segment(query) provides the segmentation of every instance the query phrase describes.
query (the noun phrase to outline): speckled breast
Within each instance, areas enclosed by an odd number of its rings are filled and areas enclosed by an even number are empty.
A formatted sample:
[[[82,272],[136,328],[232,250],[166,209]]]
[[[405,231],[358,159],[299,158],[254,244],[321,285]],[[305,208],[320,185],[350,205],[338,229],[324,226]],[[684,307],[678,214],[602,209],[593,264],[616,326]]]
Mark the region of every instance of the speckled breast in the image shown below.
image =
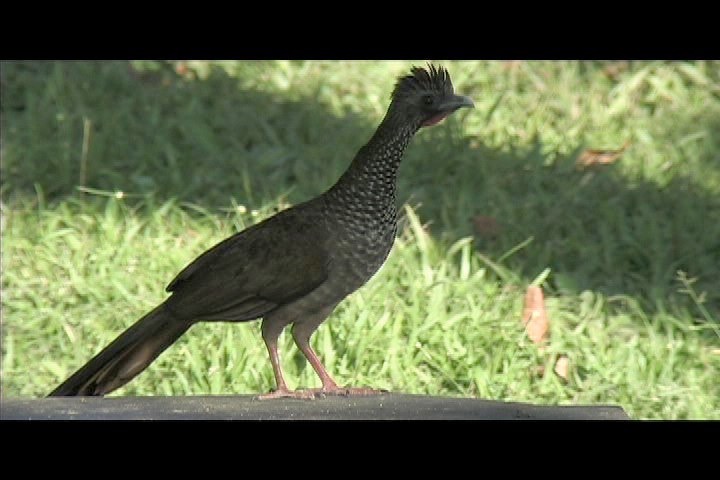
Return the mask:
[[[330,266],[330,282],[338,287],[338,292],[346,295],[356,290],[366,283],[380,268],[386,260],[392,248],[397,230],[396,217],[396,211],[385,211],[383,215],[370,216],[374,221],[367,219],[355,219],[349,211],[334,224],[335,228],[331,235],[332,260]]]

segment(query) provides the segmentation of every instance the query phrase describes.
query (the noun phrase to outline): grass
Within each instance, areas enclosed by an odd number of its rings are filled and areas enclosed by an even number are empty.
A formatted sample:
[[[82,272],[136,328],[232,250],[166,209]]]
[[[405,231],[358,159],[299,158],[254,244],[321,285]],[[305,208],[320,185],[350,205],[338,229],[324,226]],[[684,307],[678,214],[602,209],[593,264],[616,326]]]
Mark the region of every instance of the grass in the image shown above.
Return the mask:
[[[720,419],[720,84],[720,62],[445,62],[457,89],[475,99],[476,107],[416,136],[401,168],[400,195],[405,207],[400,236],[386,265],[366,286],[340,304],[312,341],[338,382],[415,393],[466,396],[547,404],[620,404],[633,418]],[[164,297],[164,287],[182,267],[212,244],[286,206],[314,196],[332,184],[381,119],[395,78],[414,62],[156,62],[2,63],[2,396],[42,396]],[[275,384],[257,323],[197,325],[117,395],[240,394],[270,390]],[[544,349],[527,339],[520,321],[525,287],[549,268],[543,284],[552,334]],[[282,357],[290,387],[319,386],[319,381],[286,334],[281,338]],[[633,143],[616,164],[579,172],[573,162],[584,148],[618,148],[627,140]],[[474,231],[471,219],[477,215],[494,218],[500,227],[496,234]],[[570,366],[567,381],[552,372],[558,356],[567,355]]]

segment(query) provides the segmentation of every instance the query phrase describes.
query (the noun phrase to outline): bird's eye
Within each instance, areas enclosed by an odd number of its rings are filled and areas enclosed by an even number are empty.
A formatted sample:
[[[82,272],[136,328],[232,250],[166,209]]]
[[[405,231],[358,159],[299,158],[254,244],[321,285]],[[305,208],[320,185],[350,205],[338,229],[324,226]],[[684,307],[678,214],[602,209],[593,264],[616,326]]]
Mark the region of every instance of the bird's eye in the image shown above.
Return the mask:
[[[431,95],[424,95],[422,101],[423,99],[423,103],[428,106],[433,104],[434,100],[434,97]]]

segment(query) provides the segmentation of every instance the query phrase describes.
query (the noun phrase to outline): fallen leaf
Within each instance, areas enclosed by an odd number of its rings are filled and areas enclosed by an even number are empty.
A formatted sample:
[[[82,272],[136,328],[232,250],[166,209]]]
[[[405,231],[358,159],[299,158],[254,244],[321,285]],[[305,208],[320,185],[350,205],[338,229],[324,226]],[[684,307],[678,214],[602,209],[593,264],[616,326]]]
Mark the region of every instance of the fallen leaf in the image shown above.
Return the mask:
[[[477,215],[472,218],[474,230],[477,235],[487,238],[493,238],[498,236],[501,231],[501,227],[495,218],[489,216]]]
[[[526,293],[522,320],[529,338],[536,344],[540,343],[546,340],[549,329],[549,324],[546,312],[543,293],[541,287],[530,285]]]
[[[177,74],[181,76],[185,76],[189,73],[189,69],[187,63],[188,62],[180,61],[175,64],[175,70]]]
[[[503,70],[507,71],[511,71],[516,70],[522,65],[523,61],[519,60],[513,60],[509,61],[504,61],[501,63]]]
[[[631,143],[630,141],[626,141],[624,145],[620,149],[614,150],[585,149],[578,157],[576,161],[576,167],[579,169],[584,169],[592,166],[612,164],[618,160]]]
[[[569,359],[566,355],[561,355],[557,360],[554,368],[554,372],[559,376],[565,380],[568,380],[569,366]]]
[[[620,74],[628,70],[629,66],[629,61],[617,61],[619,62],[614,62],[607,65],[601,71],[611,80],[615,81]]]

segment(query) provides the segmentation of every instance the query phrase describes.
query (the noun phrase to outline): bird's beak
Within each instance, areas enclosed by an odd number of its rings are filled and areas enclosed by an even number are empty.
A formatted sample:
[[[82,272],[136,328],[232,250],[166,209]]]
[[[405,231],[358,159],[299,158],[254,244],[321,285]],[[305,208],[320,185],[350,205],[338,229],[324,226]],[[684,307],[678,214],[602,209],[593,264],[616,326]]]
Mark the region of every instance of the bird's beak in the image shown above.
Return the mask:
[[[456,95],[452,95],[441,103],[439,107],[441,111],[451,112],[464,107],[474,108],[474,102],[470,98],[466,96]]]
[[[467,107],[474,108],[474,102],[468,97],[453,94],[442,101],[437,108],[439,113],[424,121],[421,126],[425,127],[435,125],[460,108]]]

